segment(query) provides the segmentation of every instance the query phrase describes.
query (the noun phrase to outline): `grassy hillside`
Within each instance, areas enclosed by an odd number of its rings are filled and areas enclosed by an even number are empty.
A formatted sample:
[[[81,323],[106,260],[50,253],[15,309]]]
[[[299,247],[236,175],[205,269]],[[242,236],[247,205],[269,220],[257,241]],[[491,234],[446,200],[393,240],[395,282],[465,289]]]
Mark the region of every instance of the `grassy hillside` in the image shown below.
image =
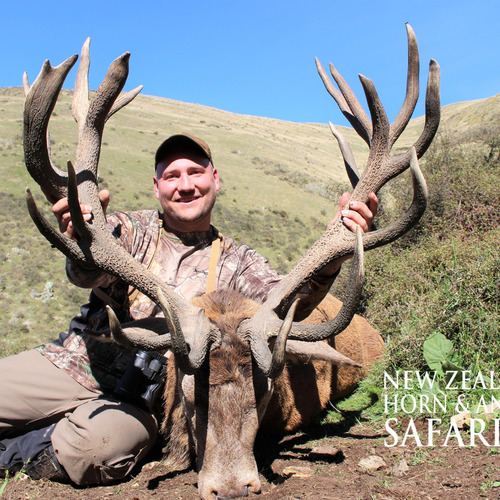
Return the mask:
[[[250,116],[238,115],[203,106],[140,95],[134,102],[111,119],[105,130],[100,170],[101,186],[110,189],[112,196],[111,210],[150,208],[157,206],[152,194],[153,159],[156,148],[165,137],[180,131],[189,131],[204,138],[211,146],[223,186],[215,214],[214,224],[224,233],[246,242],[268,257],[273,265],[284,272],[322,231],[335,212],[340,193],[347,187],[341,156],[327,126],[322,124],[300,124]],[[76,312],[88,293],[68,285],[63,271],[64,259],[43,240],[27,215],[24,199],[25,186],[38,189],[24,168],[22,153],[22,118],[23,94],[20,88],[0,89],[0,167],[2,171],[0,226],[0,299],[0,357],[50,339],[67,327],[68,319]],[[407,272],[400,266],[413,264],[400,258],[410,242],[423,252],[428,247],[420,229],[418,238],[372,254],[368,261],[368,283],[364,307],[377,327],[381,328],[385,336],[393,336],[404,308],[387,308],[387,294],[388,282],[404,280]],[[435,157],[458,140],[487,156],[488,150],[483,130],[493,130],[493,124],[498,121],[499,96],[484,100],[444,107],[441,135],[444,146],[429,155]],[[64,90],[51,121],[51,144],[53,161],[61,167],[74,156],[77,138],[75,125],[69,111],[71,93]],[[448,159],[433,173],[431,222],[439,218],[440,185],[446,184],[446,172],[453,172],[455,165]],[[384,216],[390,217],[400,201],[405,199],[407,179],[384,191],[382,205]],[[413,142],[422,128],[423,118],[412,121],[396,147],[404,148]],[[343,129],[361,166],[368,150],[351,129]],[[393,264],[388,277],[383,259],[390,259]],[[498,179],[498,163],[488,173]],[[490,183],[488,196],[495,195],[494,184]],[[342,289],[342,278],[337,288]]]

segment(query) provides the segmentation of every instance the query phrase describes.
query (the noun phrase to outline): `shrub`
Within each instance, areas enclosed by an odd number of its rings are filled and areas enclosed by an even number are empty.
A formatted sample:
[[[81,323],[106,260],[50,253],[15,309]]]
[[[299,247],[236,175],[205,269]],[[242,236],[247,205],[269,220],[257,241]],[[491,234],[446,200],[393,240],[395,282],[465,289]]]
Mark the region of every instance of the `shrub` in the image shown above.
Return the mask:
[[[456,344],[462,366],[490,369],[497,365],[500,354],[499,316],[500,262],[497,243],[500,231],[500,213],[497,206],[500,195],[500,186],[498,144],[491,136],[477,137],[475,143],[464,145],[456,138],[444,134],[437,139],[427,155],[422,167],[429,189],[429,204],[426,213],[418,226],[388,248],[377,250],[367,255],[367,283],[361,310],[367,309],[369,318],[380,330],[388,341],[389,364],[396,368],[413,369],[423,368],[422,344],[426,337],[439,331]],[[384,225],[401,210],[401,206],[408,205],[411,187],[407,179],[398,179],[382,195],[380,226]]]

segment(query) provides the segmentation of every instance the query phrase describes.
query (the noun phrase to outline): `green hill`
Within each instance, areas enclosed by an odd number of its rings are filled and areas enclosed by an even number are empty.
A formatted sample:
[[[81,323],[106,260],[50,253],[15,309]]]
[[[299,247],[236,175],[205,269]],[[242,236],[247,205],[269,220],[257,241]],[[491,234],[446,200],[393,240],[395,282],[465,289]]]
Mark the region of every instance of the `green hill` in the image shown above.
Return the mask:
[[[205,139],[211,146],[222,181],[222,187],[213,223],[223,232],[249,244],[265,256],[281,271],[285,271],[322,231],[336,211],[339,196],[347,187],[341,155],[327,125],[294,123],[259,117],[239,115],[203,106],[147,96],[138,96],[130,105],[111,118],[105,129],[100,167],[101,186],[110,189],[112,197],[110,211],[157,207],[152,194],[153,156],[159,143],[174,132],[188,131]],[[0,93],[0,167],[2,172],[0,226],[0,297],[3,305],[0,311],[0,357],[47,340],[66,328],[68,320],[88,294],[69,285],[64,275],[64,259],[38,234],[25,209],[24,192],[26,185],[39,191],[24,167],[22,147],[22,112],[24,97],[21,88],[2,88]],[[477,131],[491,127],[498,122],[500,96],[444,107],[441,131],[453,135],[460,134],[463,141],[477,142]],[[71,92],[64,89],[50,123],[52,159],[60,168],[75,155],[77,137],[76,125],[70,114]],[[341,129],[351,144],[359,166],[363,165],[368,149],[350,128]],[[413,142],[422,129],[423,117],[412,121],[396,147],[405,148]]]

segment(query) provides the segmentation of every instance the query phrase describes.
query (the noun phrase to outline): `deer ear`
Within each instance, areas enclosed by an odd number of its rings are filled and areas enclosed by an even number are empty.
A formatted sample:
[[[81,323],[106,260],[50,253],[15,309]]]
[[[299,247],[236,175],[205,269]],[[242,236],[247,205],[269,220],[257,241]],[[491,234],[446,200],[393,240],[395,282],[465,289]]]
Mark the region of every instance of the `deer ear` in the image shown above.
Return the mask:
[[[349,358],[341,354],[327,343],[322,341],[314,342],[309,342],[293,340],[288,340],[286,347],[286,360],[297,363],[309,363],[315,360],[325,361],[337,365],[347,365],[361,368],[362,366]]]

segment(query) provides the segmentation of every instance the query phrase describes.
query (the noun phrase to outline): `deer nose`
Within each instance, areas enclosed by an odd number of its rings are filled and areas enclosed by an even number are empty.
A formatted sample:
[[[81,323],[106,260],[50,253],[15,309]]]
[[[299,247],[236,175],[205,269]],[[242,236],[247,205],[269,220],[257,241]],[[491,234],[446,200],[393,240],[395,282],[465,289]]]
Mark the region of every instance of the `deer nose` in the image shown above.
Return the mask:
[[[212,488],[210,495],[210,500],[227,500],[231,499],[248,497],[249,493],[255,493],[257,494],[261,492],[261,484],[259,479],[256,477],[252,479],[246,484],[227,486],[223,486],[219,488]]]

